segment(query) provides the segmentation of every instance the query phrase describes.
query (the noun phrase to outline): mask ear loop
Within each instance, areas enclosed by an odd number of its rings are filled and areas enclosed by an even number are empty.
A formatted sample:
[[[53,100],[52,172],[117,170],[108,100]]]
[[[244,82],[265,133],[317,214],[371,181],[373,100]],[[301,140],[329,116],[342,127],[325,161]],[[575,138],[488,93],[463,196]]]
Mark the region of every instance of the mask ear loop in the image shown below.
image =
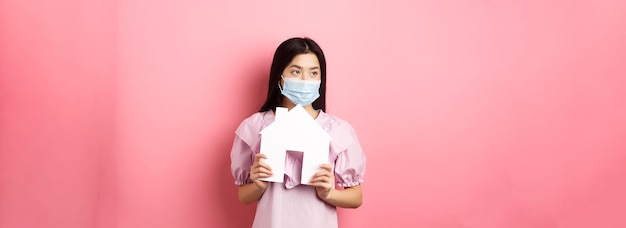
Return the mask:
[[[282,94],[283,90],[284,89],[282,89],[280,81],[276,84],[278,84],[279,89],[281,92]],[[281,74],[281,78],[284,80],[283,74],[282,76]]]

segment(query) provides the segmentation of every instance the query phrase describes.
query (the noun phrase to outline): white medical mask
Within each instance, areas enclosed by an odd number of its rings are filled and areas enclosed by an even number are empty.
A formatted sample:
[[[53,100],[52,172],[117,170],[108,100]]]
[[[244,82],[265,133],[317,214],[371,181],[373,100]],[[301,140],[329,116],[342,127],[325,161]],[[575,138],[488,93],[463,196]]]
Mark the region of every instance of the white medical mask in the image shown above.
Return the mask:
[[[286,78],[281,75],[281,77],[284,81],[284,88],[281,88],[280,81],[278,86],[281,91],[281,93],[295,104],[298,104],[302,106],[306,106],[312,103],[320,96],[319,89],[321,84],[321,80],[304,80],[293,78]]]

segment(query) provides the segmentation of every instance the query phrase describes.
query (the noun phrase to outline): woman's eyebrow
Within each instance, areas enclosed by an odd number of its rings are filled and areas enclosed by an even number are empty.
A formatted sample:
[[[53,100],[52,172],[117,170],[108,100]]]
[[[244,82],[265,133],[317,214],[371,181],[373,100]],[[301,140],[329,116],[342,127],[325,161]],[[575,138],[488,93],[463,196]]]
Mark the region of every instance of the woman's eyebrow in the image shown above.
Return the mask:
[[[289,68],[294,67],[299,69],[303,69],[304,68],[298,65],[294,65],[296,64],[288,66],[291,67]]]
[[[294,64],[289,66],[290,68],[293,67],[300,69],[304,69],[304,67]],[[319,66],[315,66],[315,67],[308,68],[311,70],[316,70],[320,68]]]

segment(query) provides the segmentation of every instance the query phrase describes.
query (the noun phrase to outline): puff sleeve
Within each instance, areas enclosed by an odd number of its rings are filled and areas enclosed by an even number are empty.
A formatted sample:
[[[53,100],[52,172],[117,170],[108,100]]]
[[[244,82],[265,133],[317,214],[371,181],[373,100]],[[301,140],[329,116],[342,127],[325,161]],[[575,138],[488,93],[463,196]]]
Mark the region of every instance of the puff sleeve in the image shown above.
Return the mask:
[[[252,182],[249,177],[250,169],[253,163],[254,156],[254,152],[252,150],[239,136],[235,136],[230,156],[231,160],[231,173],[235,181],[235,185],[242,185],[247,184]]]
[[[235,185],[242,185],[252,183],[249,176],[250,169],[254,161],[255,154],[258,153],[260,142],[260,135],[259,133],[262,128],[262,119],[259,113],[257,113],[242,122],[236,131],[235,137],[230,155],[231,163],[231,173],[235,181]]]
[[[351,187],[359,185],[363,183],[363,179],[366,167],[366,158],[355,132],[353,128],[348,123],[343,124],[342,134],[340,135],[335,134],[335,138],[332,140],[339,141],[334,149],[337,149],[337,157],[335,161],[335,177],[338,185],[342,187]]]

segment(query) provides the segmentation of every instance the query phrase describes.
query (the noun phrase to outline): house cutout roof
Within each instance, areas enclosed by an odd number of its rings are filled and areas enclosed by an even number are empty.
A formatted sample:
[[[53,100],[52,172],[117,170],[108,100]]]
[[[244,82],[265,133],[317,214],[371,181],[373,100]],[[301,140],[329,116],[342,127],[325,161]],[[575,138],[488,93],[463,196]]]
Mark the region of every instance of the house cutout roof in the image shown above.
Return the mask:
[[[311,178],[317,171],[321,170],[319,166],[325,163],[329,163],[328,158],[329,148],[331,137],[311,116],[300,104],[288,111],[287,108],[277,107],[275,114],[275,121],[261,131],[261,144],[260,153],[267,155],[267,159],[263,160],[272,168],[273,176],[267,178],[263,178],[263,180],[275,182],[283,182],[284,169],[286,152],[288,150],[304,152],[303,158],[301,184],[308,184]]]

